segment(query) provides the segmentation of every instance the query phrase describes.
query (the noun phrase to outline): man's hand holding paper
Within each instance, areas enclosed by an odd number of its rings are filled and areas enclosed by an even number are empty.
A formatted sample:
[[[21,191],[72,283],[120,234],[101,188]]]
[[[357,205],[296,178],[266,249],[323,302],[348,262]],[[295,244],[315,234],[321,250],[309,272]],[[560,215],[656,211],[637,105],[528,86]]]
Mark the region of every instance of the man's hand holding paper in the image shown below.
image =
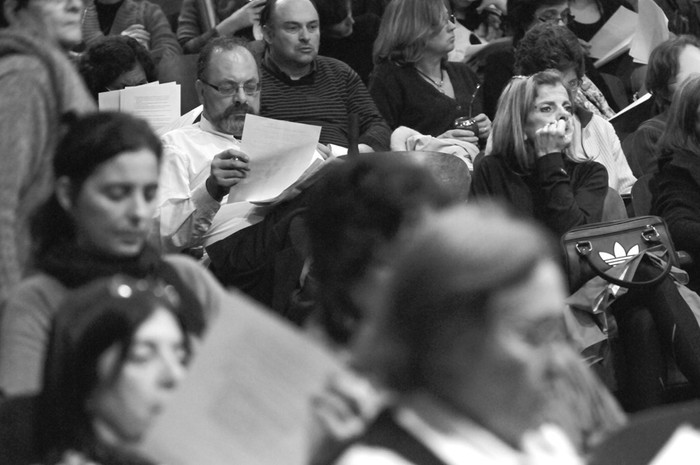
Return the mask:
[[[210,175],[206,182],[207,192],[215,199],[220,201],[225,195],[229,193],[230,188],[236,185],[243,179],[245,179],[249,170],[249,157],[244,153],[235,149],[229,149],[216,154],[212,161],[211,166]]]

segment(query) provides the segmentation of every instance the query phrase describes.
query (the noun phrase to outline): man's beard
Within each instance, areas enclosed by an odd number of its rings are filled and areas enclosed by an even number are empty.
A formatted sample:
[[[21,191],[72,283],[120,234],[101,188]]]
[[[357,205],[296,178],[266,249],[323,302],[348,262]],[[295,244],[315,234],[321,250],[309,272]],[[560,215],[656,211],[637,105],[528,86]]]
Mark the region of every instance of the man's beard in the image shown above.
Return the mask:
[[[237,102],[229,107],[216,119],[216,125],[221,131],[236,137],[241,137],[242,135],[245,119],[245,115],[248,113],[256,114],[257,112],[246,103]]]

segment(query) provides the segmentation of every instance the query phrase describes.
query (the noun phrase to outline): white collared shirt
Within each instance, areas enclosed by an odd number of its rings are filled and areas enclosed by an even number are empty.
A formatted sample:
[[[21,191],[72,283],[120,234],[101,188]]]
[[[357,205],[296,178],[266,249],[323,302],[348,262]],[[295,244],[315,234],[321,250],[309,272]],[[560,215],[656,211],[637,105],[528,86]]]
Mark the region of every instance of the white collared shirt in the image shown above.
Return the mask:
[[[515,449],[487,429],[465,417],[457,414],[438,401],[426,395],[417,395],[412,397],[394,412],[396,422],[429,449],[437,457],[448,465],[468,464],[476,465],[582,465],[583,462],[566,436],[558,427],[551,425],[544,425],[538,429],[527,433],[523,439],[522,451]],[[362,445],[356,445],[347,450],[336,463],[336,465],[413,465],[399,455],[387,449]]]
[[[248,202],[239,202],[228,204],[228,195],[220,202],[211,197],[206,189],[205,183],[210,173],[211,162],[216,154],[229,149],[240,149],[240,143],[234,136],[217,131],[211,123],[202,117],[200,122],[170,131],[162,136],[163,148],[163,157],[159,182],[158,205],[153,235],[159,236],[154,243],[160,244],[161,252],[176,252],[191,247],[202,245],[209,245],[241,229],[257,223],[262,220],[265,210]]]

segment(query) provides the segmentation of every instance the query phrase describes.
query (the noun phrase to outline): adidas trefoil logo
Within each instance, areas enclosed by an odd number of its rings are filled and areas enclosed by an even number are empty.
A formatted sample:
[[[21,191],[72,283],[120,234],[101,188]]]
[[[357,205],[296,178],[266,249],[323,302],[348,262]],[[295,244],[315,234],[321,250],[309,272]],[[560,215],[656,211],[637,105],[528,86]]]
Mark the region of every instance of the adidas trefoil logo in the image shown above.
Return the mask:
[[[599,252],[599,257],[603,260],[609,265],[613,266],[618,265],[622,263],[632,257],[636,256],[639,252],[639,244],[633,246],[627,251],[625,251],[624,247],[617,242],[615,242],[613,251],[615,255],[605,252]]]

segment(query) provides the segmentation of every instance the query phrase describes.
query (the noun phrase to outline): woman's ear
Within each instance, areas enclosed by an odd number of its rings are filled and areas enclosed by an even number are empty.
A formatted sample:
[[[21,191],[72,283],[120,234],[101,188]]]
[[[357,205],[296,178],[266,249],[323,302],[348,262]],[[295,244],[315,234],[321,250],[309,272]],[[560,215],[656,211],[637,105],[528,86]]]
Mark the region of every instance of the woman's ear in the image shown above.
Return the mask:
[[[63,209],[68,212],[72,209],[73,203],[73,190],[71,182],[67,176],[63,176],[57,179],[55,187],[55,194],[58,202]]]

